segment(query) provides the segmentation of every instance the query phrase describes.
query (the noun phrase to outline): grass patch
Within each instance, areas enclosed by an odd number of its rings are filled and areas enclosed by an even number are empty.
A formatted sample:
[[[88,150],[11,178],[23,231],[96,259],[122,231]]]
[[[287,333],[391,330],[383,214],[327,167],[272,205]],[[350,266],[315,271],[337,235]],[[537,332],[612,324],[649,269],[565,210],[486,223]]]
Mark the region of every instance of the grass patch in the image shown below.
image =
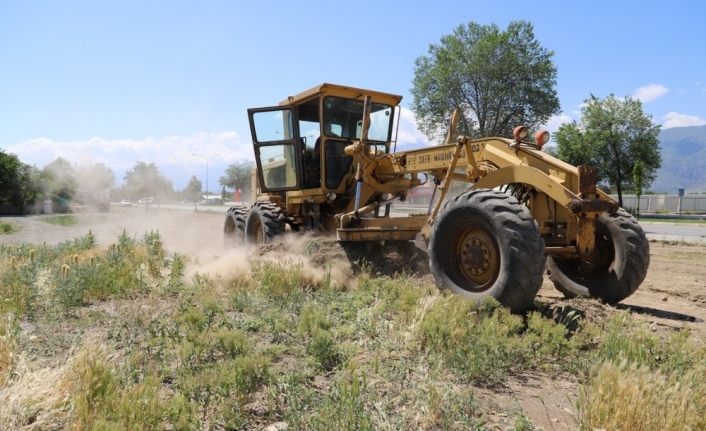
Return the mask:
[[[66,214],[61,214],[63,215],[58,215],[40,218],[43,222],[55,225],[68,226],[73,226],[78,224],[78,219],[74,215]]]
[[[3,234],[11,234],[19,231],[21,229],[16,224],[8,222],[0,222],[0,235]]]
[[[569,337],[569,329],[562,324],[546,318],[534,311],[525,317],[514,315],[495,301],[489,300],[482,304],[460,300],[454,296],[440,298],[430,306],[420,325],[419,336],[422,348],[431,358],[451,366],[459,375],[471,382],[495,382],[503,380],[509,372],[517,372],[537,368],[549,371],[558,371],[571,365],[565,360],[574,356],[578,350],[584,348],[586,340],[582,337]]]
[[[476,398],[473,385],[491,387],[517,374],[539,372],[559,378],[570,372],[582,383],[578,406],[580,427],[612,429],[627,423],[635,429],[680,429],[675,418],[682,417],[691,429],[703,428],[702,414],[691,405],[704,402],[706,352],[692,344],[687,331],[659,336],[621,311],[602,322],[589,322],[572,307],[542,308],[524,315],[513,315],[494,301],[479,304],[454,296],[440,294],[427,282],[408,275],[385,277],[362,273],[347,286],[332,286],[327,277],[313,277],[303,263],[262,261],[252,266],[249,273],[230,282],[199,275],[186,279],[187,257],[165,253],[159,233],[150,232],[137,239],[124,233],[107,247],[98,247],[92,234],[56,245],[0,245],[0,403],[0,429],[13,429],[32,420],[59,429],[110,430],[137,429],[264,429],[276,422],[287,422],[289,429],[329,430],[414,429],[461,430],[491,428],[486,409]],[[534,429],[529,417],[512,413],[503,428]],[[21,362],[35,355],[41,364],[60,364],[36,374]],[[674,415],[657,404],[661,399]],[[628,412],[634,403],[640,412]],[[87,332],[96,338],[85,342]]]

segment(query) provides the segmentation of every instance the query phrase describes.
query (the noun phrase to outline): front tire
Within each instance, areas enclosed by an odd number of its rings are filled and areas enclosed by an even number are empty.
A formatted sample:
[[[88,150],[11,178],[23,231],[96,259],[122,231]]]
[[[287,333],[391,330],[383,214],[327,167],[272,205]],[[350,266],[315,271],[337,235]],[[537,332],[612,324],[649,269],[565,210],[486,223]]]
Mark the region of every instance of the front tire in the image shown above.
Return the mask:
[[[256,202],[251,208],[248,215],[245,226],[245,239],[247,243],[262,244],[271,242],[276,236],[284,233],[286,224],[285,216],[281,208],[275,204],[270,202]]]
[[[584,296],[598,298],[607,303],[613,304],[619,302],[634,293],[645,278],[650,261],[649,244],[644,231],[633,216],[621,208],[614,214],[604,214],[596,219],[596,264],[591,272],[583,274],[579,272],[579,260],[554,257],[547,257],[547,269],[551,280],[557,289],[567,297]]]
[[[480,301],[487,297],[492,297],[515,312],[522,312],[532,307],[534,298],[541,287],[544,269],[544,241],[540,236],[533,217],[515,198],[499,191],[484,189],[478,189],[465,192],[448,201],[432,226],[429,245],[430,268],[438,286],[465,297]]]

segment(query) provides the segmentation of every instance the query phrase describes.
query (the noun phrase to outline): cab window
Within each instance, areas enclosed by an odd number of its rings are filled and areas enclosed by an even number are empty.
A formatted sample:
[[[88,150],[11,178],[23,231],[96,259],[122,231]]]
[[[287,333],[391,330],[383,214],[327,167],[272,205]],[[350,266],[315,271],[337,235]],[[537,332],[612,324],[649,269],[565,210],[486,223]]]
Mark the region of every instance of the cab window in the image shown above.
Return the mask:
[[[287,144],[285,145],[270,145],[260,147],[260,159],[265,187],[269,189],[287,188],[296,186],[296,169],[295,146]]]
[[[253,121],[256,137],[256,141],[260,143],[267,142],[285,141],[293,139],[293,122],[291,110],[278,110],[276,111],[269,111],[257,112],[253,114]]]
[[[323,130],[327,137],[338,137],[350,139],[360,139],[362,133],[363,101],[359,100],[347,99],[331,96],[324,98],[324,126]],[[392,107],[388,105],[373,103],[370,118],[371,122],[368,135],[368,139],[372,141],[389,141],[391,135],[392,113]]]

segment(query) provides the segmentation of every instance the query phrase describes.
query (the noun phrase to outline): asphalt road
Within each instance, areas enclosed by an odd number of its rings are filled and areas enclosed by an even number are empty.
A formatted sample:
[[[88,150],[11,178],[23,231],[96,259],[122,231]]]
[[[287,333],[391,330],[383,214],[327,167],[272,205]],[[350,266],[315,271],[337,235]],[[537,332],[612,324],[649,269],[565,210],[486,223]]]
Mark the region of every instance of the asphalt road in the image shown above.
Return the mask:
[[[684,224],[664,223],[641,220],[640,223],[647,235],[649,239],[697,242],[706,242],[706,225],[692,224]]]

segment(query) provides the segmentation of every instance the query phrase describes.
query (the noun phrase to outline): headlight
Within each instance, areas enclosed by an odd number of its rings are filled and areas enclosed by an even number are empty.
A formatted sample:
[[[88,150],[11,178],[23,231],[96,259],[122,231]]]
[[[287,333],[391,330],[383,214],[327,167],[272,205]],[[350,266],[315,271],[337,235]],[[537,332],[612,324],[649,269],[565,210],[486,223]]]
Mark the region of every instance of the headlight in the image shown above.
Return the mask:
[[[535,141],[536,145],[540,150],[550,139],[550,133],[546,130],[539,130],[535,135]]]
[[[529,131],[527,127],[523,125],[522,125],[515,127],[513,130],[513,137],[517,143],[519,143],[527,137],[529,133]]]

